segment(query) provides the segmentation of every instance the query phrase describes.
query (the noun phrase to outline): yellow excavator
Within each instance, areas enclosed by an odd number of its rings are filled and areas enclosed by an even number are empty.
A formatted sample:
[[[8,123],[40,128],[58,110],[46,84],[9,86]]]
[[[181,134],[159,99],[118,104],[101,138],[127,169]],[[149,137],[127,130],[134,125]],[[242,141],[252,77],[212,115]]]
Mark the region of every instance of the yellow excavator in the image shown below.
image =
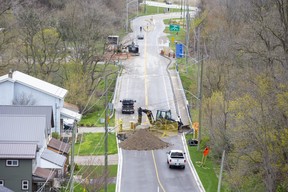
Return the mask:
[[[138,109],[138,120],[136,124],[136,126],[141,124],[142,122],[142,113],[145,113],[147,116],[149,121],[152,126],[150,129],[165,130],[176,131],[181,129],[185,127],[186,128],[190,126],[188,125],[183,125],[183,124],[180,117],[178,115],[178,119],[177,121],[173,119],[172,118],[171,110],[157,110],[156,117],[155,119],[152,112],[153,111],[146,109],[142,109],[140,106]]]

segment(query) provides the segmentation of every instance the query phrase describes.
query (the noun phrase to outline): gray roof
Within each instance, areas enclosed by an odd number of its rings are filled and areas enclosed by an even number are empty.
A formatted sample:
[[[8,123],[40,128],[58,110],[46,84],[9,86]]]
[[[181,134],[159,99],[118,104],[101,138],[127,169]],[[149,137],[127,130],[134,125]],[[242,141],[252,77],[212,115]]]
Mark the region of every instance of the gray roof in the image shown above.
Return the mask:
[[[14,192],[14,191],[9,189],[9,188],[2,186],[0,186],[0,192]]]
[[[31,76],[26,74],[19,71],[14,71],[12,74],[12,78],[10,78],[8,74],[5,75],[0,77],[0,83],[6,81],[17,82],[28,87],[30,87],[36,90],[38,90],[42,92],[61,99],[64,99],[68,91],[67,90],[52,84],[47,82]]]
[[[15,105],[0,105],[0,115],[3,114],[22,114],[27,115],[29,114],[34,115],[32,114],[41,115],[45,115],[47,119],[47,128],[49,129],[52,127],[54,127],[54,123],[53,110],[52,106],[33,106]]]
[[[57,153],[47,149],[45,149],[41,155],[41,158],[46,160],[57,165],[62,167],[64,166],[66,161],[66,157],[63,155],[61,155]]]
[[[19,159],[34,159],[36,155],[37,144],[29,143],[10,143],[6,142],[8,143],[0,143],[0,159],[12,158]]]
[[[13,142],[11,141],[22,142],[33,142],[37,143],[39,148],[41,148],[46,145],[45,141],[46,137],[47,137],[45,127],[46,129],[46,117],[42,115],[37,116],[33,115],[34,116],[24,115],[10,115],[2,114],[0,117],[0,141]]]

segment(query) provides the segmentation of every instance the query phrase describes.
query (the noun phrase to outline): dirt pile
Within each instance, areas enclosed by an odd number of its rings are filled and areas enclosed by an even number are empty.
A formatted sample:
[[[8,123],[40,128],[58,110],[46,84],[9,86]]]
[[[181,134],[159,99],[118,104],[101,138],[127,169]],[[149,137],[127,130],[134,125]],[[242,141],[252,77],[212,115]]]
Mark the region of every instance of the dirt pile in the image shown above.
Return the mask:
[[[155,137],[152,133],[145,129],[140,129],[129,135],[128,134],[128,138],[120,143],[119,146],[124,149],[129,150],[153,150],[165,148],[169,146],[170,144],[163,141],[156,136]]]

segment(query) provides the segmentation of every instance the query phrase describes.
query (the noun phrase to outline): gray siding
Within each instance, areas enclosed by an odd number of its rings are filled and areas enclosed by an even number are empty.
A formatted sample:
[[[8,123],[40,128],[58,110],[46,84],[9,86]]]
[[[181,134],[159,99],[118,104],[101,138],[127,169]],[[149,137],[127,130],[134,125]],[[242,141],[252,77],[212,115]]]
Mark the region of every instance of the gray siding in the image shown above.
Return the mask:
[[[25,159],[19,159],[19,166],[17,167],[7,167],[6,164],[6,159],[0,159],[0,179],[4,180],[5,186],[6,187],[16,192],[22,192],[21,187],[21,181],[24,180],[29,180],[29,190],[26,191],[32,192],[32,161],[30,158],[29,160]]]

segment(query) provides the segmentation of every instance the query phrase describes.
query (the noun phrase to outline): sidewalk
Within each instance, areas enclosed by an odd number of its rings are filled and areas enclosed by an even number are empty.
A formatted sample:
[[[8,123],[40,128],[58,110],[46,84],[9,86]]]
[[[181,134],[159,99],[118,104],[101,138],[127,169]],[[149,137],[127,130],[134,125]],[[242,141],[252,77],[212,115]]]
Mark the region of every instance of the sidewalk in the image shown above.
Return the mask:
[[[105,165],[105,157],[104,155],[101,155],[97,156],[74,156],[74,160],[76,164],[81,165]],[[108,155],[108,165],[117,165],[118,163],[118,154],[114,154],[112,155]]]
[[[78,134],[81,133],[104,133],[105,131],[105,127],[78,127]],[[114,127],[108,127],[108,132],[112,132],[116,131],[114,129]]]
[[[175,103],[178,111],[178,113],[180,116],[184,125],[191,125],[191,121],[188,112],[188,102],[185,95],[181,80],[177,71],[175,70],[169,70],[170,75],[171,77],[175,99]],[[173,62],[172,66],[173,64],[174,66],[174,61],[172,60],[170,61]]]

